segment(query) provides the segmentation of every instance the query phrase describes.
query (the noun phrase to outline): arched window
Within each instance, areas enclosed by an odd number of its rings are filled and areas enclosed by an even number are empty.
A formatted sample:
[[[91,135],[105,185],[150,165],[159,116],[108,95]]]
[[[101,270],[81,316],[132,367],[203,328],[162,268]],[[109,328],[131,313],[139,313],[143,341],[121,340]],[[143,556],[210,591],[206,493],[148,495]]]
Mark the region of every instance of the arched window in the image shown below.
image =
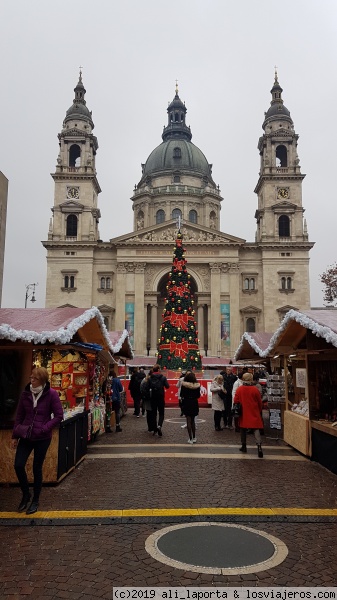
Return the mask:
[[[180,209],[177,208],[172,211],[172,219],[178,220],[179,216],[180,218],[182,217],[182,213]]]
[[[245,278],[244,283],[244,290],[249,290],[249,278]]]
[[[284,289],[282,290],[286,289],[286,277],[281,277],[281,289]]]
[[[181,158],[181,149],[179,147],[175,147],[173,151],[173,154],[174,158]]]
[[[110,277],[106,277],[106,289],[110,289],[111,287],[111,279]]]
[[[164,222],[165,220],[165,214],[164,210],[161,210],[161,209],[157,211],[156,216],[156,224],[159,224]]]
[[[287,153],[287,148],[283,145],[279,145],[276,149],[276,165],[277,167],[281,167],[283,168],[288,166]]]
[[[66,220],[66,236],[69,237],[76,237],[77,235],[78,223],[78,219],[76,215],[72,214],[69,214]]]
[[[174,183],[180,183],[180,177],[179,175],[175,175],[173,179]]]
[[[255,279],[253,278],[250,279],[249,289],[254,290],[255,288]]]
[[[290,220],[288,216],[286,215],[281,215],[279,218],[279,223],[278,221],[279,229],[279,237],[290,237]]]
[[[69,152],[69,166],[72,167],[79,167],[81,163],[80,159],[81,157],[81,151],[80,147],[76,144],[74,144],[70,147]]]
[[[190,210],[189,215],[189,221],[192,223],[196,223],[197,225],[197,211],[195,210]]]
[[[101,277],[100,282],[100,287],[101,289],[105,289],[105,281],[106,283],[105,277]]]
[[[249,332],[254,332],[256,331],[255,324],[255,319],[251,317],[252,318],[247,318],[246,323],[246,331]]]
[[[74,288],[75,286],[75,276],[71,275],[66,275],[64,278],[64,287],[67,288]]]
[[[291,277],[287,277],[287,288],[288,290],[292,289],[292,281]]]

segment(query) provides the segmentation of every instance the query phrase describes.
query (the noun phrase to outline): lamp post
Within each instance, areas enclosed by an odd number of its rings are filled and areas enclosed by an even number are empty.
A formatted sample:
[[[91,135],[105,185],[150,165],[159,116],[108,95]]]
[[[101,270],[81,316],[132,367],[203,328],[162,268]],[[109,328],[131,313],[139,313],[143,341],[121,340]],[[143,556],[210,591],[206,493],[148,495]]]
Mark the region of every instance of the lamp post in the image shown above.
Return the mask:
[[[25,304],[25,308],[27,308],[27,302],[30,297],[31,299],[30,301],[34,303],[36,301],[35,294],[35,289],[38,284],[39,283],[33,283],[26,285]]]

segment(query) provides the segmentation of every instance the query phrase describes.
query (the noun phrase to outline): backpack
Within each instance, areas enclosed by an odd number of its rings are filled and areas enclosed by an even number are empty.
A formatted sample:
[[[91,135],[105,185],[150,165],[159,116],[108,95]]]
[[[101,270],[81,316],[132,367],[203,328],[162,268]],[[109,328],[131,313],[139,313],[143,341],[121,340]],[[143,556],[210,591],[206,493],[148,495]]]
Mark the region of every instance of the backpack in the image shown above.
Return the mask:
[[[149,384],[150,390],[150,394],[152,398],[162,397],[163,395],[163,377],[161,374],[158,378],[158,376],[153,377],[152,375],[149,381],[150,385]]]

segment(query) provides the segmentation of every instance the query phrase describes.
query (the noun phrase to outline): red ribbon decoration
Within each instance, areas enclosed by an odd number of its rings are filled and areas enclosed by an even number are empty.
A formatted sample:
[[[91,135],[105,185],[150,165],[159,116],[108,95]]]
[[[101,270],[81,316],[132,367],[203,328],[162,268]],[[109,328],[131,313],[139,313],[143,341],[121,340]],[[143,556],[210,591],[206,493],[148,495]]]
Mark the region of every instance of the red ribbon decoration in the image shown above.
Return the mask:
[[[172,313],[170,321],[172,325],[173,326],[177,327],[181,327],[183,330],[188,331],[188,315],[186,314],[180,314]]]
[[[188,352],[189,347],[187,342],[179,343],[178,344],[173,341],[170,341],[170,354],[174,353],[176,357],[179,357],[184,358]]]
[[[180,260],[181,261],[175,260],[174,262],[174,266],[178,269],[176,270],[182,271],[183,267],[184,261]]]
[[[177,296],[184,297],[185,289],[183,286],[176,286],[172,287],[172,292],[175,292]]]

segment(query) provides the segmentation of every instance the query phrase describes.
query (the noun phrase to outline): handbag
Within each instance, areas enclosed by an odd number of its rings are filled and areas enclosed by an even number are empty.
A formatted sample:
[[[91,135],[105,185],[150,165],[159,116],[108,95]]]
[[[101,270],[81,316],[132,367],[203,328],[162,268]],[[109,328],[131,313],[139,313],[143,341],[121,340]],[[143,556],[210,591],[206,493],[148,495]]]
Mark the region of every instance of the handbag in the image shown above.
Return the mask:
[[[238,417],[241,416],[242,412],[242,406],[240,402],[237,402],[236,404],[235,402],[232,408],[232,414],[234,417]]]

